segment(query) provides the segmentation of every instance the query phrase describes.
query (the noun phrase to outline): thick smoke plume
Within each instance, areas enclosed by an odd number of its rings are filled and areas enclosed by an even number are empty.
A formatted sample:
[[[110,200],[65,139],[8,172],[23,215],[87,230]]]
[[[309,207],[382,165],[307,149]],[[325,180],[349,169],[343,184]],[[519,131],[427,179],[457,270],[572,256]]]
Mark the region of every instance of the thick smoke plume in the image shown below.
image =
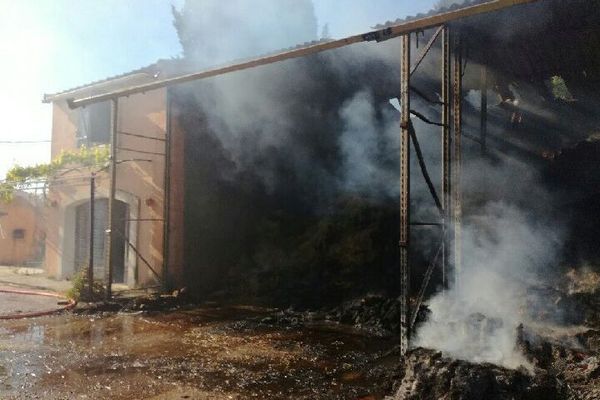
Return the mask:
[[[241,0],[187,0],[180,12],[174,8],[175,24],[186,59],[193,61],[196,66],[203,68],[226,63],[239,59],[252,57],[317,39],[318,27],[313,5],[311,0],[255,0],[251,1]]]
[[[393,106],[399,93],[399,43],[394,40],[380,44],[365,44],[219,77],[180,88],[174,97],[186,133],[186,226],[187,258],[192,265],[189,282],[197,282],[203,292],[225,290],[251,296],[267,296],[284,304],[323,306],[331,298],[336,300],[372,289],[398,295],[398,273],[399,115]],[[536,317],[538,299],[532,299],[530,288],[540,285],[559,260],[563,221],[555,219],[555,199],[543,186],[541,176],[532,159],[531,140],[544,135],[506,135],[510,114],[498,106],[501,100],[490,99],[489,156],[481,159],[478,144],[464,140],[465,161],[462,185],[465,193],[463,251],[464,264],[456,285],[428,300],[431,316],[417,332],[416,344],[437,349],[455,357],[515,367],[528,364],[516,348],[518,325]],[[314,39],[318,28],[310,1],[279,2],[263,0],[261,9],[278,11],[272,15],[258,14],[240,2],[187,2],[175,20],[188,63],[203,66],[251,56]],[[440,130],[413,119],[433,181],[440,182]],[[413,156],[412,217],[414,221],[432,221],[437,212]],[[438,236],[436,230],[414,230],[414,291]],[[439,52],[435,47],[412,84],[429,90],[435,98],[439,69]],[[472,135],[472,127],[478,126],[476,92],[471,92],[465,104],[465,132]],[[415,97],[412,106],[434,120],[440,120],[439,109]],[[528,110],[538,118],[553,119],[532,105]],[[284,36],[272,33],[290,25]],[[440,286],[436,276],[433,287]],[[470,72],[479,66],[470,64]]]
[[[289,306],[321,306],[371,290],[397,292],[397,273],[398,115],[388,103],[398,86],[397,41],[380,46],[354,46],[348,49],[279,63],[183,86],[174,93],[175,108],[186,134],[186,243],[193,243],[186,250],[190,283],[199,287],[198,293],[227,291]],[[264,8],[272,7],[278,13],[246,13],[243,8],[189,1],[176,16],[176,25],[185,50],[186,62],[197,67],[205,66],[209,51],[204,44],[207,33],[224,36],[218,47],[218,61],[238,59],[297,44],[315,38],[316,27],[312,2],[306,1],[294,2],[294,7],[286,7],[277,1],[264,2]],[[300,25],[303,29],[288,29],[286,37],[279,35],[277,43],[253,41],[251,37],[274,34],[267,27],[276,26],[286,30],[290,21],[292,27]],[[223,29],[240,25],[257,33],[243,37]],[[200,13],[205,26],[196,22]]]
[[[477,213],[481,214],[466,225],[464,231],[464,263],[457,282],[451,290],[437,295],[428,301],[432,314],[429,320],[418,331],[414,345],[438,349],[453,357],[479,362],[491,362],[511,368],[530,366],[517,347],[518,325],[532,321],[539,310],[530,308],[532,304],[529,290],[540,285],[546,279],[544,275],[556,263],[560,240],[556,227],[546,225],[532,218],[529,212],[521,210],[502,201],[491,202]]]

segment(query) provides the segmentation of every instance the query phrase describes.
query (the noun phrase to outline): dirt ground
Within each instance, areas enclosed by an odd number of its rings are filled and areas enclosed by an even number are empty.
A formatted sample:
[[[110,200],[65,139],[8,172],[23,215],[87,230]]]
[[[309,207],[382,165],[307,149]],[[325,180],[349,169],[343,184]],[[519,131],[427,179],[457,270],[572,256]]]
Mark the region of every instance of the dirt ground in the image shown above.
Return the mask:
[[[164,312],[95,313],[83,315],[67,312],[50,316],[17,320],[0,320],[0,399],[192,399],[298,399],[380,399],[390,392],[381,376],[389,374],[398,355],[393,353],[394,341],[370,336],[333,324],[308,326],[288,324],[280,326],[268,322],[273,311],[242,306],[222,308],[211,306],[201,306],[185,311]],[[38,290],[64,293],[71,287],[71,282],[53,280],[36,270],[0,267],[0,287]],[[3,308],[25,311],[56,304],[56,299],[31,296],[18,298],[7,294],[0,298],[0,315]]]
[[[46,275],[44,271],[36,268],[26,268],[6,266],[0,266],[0,286],[48,291],[59,293],[65,293],[71,286],[71,282],[64,280],[58,280],[50,278]]]
[[[61,300],[63,299],[36,295],[12,293],[4,292],[4,290],[10,290],[14,288],[0,285],[0,317],[9,316],[17,316],[25,313],[50,312],[66,307]]]
[[[395,344],[388,340],[360,335],[332,326],[277,327],[260,323],[264,310],[245,307],[202,307],[194,310],[165,313],[112,314],[89,316],[67,314],[26,320],[0,321],[0,398],[7,399],[243,399],[249,398],[272,399],[378,399],[389,393],[390,388],[382,387],[383,377],[391,369],[386,366],[398,357],[388,351]]]

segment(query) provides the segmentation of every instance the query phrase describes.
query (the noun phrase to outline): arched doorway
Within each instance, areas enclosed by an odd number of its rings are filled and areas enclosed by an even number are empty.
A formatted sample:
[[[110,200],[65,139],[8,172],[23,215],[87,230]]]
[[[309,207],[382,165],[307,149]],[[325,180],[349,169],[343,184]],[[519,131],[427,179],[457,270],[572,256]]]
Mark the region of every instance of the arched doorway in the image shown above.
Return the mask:
[[[126,283],[127,275],[126,267],[127,245],[129,226],[128,217],[129,213],[128,204],[122,201],[116,200],[113,212],[115,213],[114,228],[117,233],[113,242],[113,283]],[[107,237],[106,232],[108,221],[108,198],[95,199],[94,208],[94,230],[93,234],[94,244],[94,275],[96,279],[101,280],[106,276],[106,247]],[[78,271],[87,266],[89,261],[90,235],[90,202],[86,201],[76,207],[75,212],[74,259],[74,270]]]

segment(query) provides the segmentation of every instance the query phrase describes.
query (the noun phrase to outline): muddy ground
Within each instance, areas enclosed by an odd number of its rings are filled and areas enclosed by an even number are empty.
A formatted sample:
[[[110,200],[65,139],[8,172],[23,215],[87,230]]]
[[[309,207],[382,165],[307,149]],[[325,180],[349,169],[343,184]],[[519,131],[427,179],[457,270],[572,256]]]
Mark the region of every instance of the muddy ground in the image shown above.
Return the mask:
[[[24,320],[0,321],[0,394],[3,399],[241,399],[251,398],[272,399],[381,399],[392,390],[394,367],[398,359],[393,340],[364,334],[330,323],[274,324],[269,310],[246,307],[226,307],[203,306],[192,310],[169,312],[103,313],[88,315],[67,314]]]
[[[550,309],[566,310],[570,321],[558,324],[545,317],[539,323],[519,326],[515,345],[532,366],[530,370],[523,368],[512,370],[485,363],[475,363],[449,358],[434,350],[414,348],[402,361],[398,349],[398,301],[381,296],[366,296],[330,309],[303,312],[211,303],[198,304],[189,301],[184,290],[169,295],[121,296],[111,303],[80,304],[74,311],[46,317],[0,321],[0,399],[299,399],[490,400],[549,400],[600,399],[600,274],[569,272],[564,288],[547,288]]]

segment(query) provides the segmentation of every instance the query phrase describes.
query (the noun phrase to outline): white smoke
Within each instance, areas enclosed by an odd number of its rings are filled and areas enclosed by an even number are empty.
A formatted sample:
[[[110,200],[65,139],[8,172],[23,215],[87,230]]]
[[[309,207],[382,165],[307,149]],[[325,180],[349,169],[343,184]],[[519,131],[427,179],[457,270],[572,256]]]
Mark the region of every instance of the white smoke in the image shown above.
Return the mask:
[[[529,364],[516,348],[517,326],[529,317],[523,311],[526,290],[540,279],[543,271],[554,263],[557,255],[560,228],[535,221],[547,221],[550,198],[540,187],[535,170],[524,163],[509,158],[493,163],[469,158],[470,143],[465,143],[465,160],[463,183],[467,211],[478,210],[465,218],[463,245],[463,267],[459,285],[427,301],[433,315],[417,332],[415,345],[438,349],[453,357],[479,362],[490,362],[512,368]],[[285,154],[287,163],[302,176],[311,175],[318,177],[319,189],[340,183],[343,190],[398,197],[397,163],[400,133],[397,112],[378,104],[369,90],[363,89],[343,97],[337,113],[343,124],[341,130],[314,134],[315,127],[306,125],[301,133],[292,118],[300,109],[314,108],[308,93],[322,93],[314,89],[328,84],[326,75],[320,80],[308,75],[306,65],[293,61],[215,79],[195,93],[206,114],[207,122],[238,169],[249,169],[261,176],[269,187],[276,178],[269,176],[274,167],[262,158],[266,154]],[[285,44],[275,41],[279,36],[263,27],[264,21],[250,21],[247,2],[239,0],[231,2],[205,2],[213,7],[206,10],[206,25],[201,36],[216,40],[196,46],[198,63],[219,62],[272,50],[303,41],[304,33],[284,38]],[[327,62],[324,71],[336,73],[341,81],[355,79],[349,66],[364,64],[367,60],[394,68],[398,66],[398,40],[377,45],[366,44],[347,47],[344,51],[323,54],[320,60]],[[440,182],[440,130],[413,120],[433,181]],[[436,210],[413,157],[413,220],[429,221]],[[319,144],[324,141],[323,149],[340,148],[343,176],[329,176],[331,169],[314,165],[318,156],[309,153],[316,147],[303,145],[303,141]],[[438,60],[438,51],[433,49],[431,57],[420,68],[418,73],[437,77],[440,68],[430,60]],[[429,104],[415,99],[413,107],[439,121]],[[322,110],[313,109],[321,120],[315,122],[324,125],[331,116],[321,114]],[[241,29],[228,32],[214,22],[227,21],[227,25]],[[490,126],[490,135],[503,136],[502,128]],[[360,75],[360,79],[372,78],[381,70],[374,70],[370,76]],[[239,40],[240,32],[249,32],[245,40]],[[311,21],[307,35],[316,30]],[[531,204],[534,212],[523,207],[525,203]],[[256,43],[265,43],[266,47],[254,48]],[[275,2],[270,1],[263,9],[269,9]],[[277,22],[281,15],[270,15]],[[421,239],[420,246],[430,245]]]
[[[555,264],[559,249],[559,228],[534,221],[530,214],[504,202],[498,201],[489,204],[478,213],[479,217],[471,219],[463,228],[463,267],[456,284],[451,290],[437,295],[428,301],[432,313],[430,318],[417,332],[415,345],[437,349],[450,356],[476,362],[490,362],[510,368],[531,366],[517,348],[517,327],[522,323],[526,323],[535,311],[528,308],[527,290],[543,281],[545,271]]]
[[[196,67],[203,68],[230,62],[234,60],[253,57],[317,39],[318,26],[313,4],[311,0],[226,0],[186,0],[178,19],[185,28],[185,34],[181,39],[186,57],[193,59]]]
[[[373,96],[367,90],[358,93],[341,107],[340,115],[344,122],[344,130],[340,138],[340,144],[344,159],[344,175],[343,180],[345,189],[352,192],[375,194],[385,194],[396,197],[398,196],[397,171],[386,167],[382,161],[386,154],[399,154],[399,133],[397,113],[391,108],[384,108],[382,117],[378,119],[376,115],[377,111],[374,104]]]

